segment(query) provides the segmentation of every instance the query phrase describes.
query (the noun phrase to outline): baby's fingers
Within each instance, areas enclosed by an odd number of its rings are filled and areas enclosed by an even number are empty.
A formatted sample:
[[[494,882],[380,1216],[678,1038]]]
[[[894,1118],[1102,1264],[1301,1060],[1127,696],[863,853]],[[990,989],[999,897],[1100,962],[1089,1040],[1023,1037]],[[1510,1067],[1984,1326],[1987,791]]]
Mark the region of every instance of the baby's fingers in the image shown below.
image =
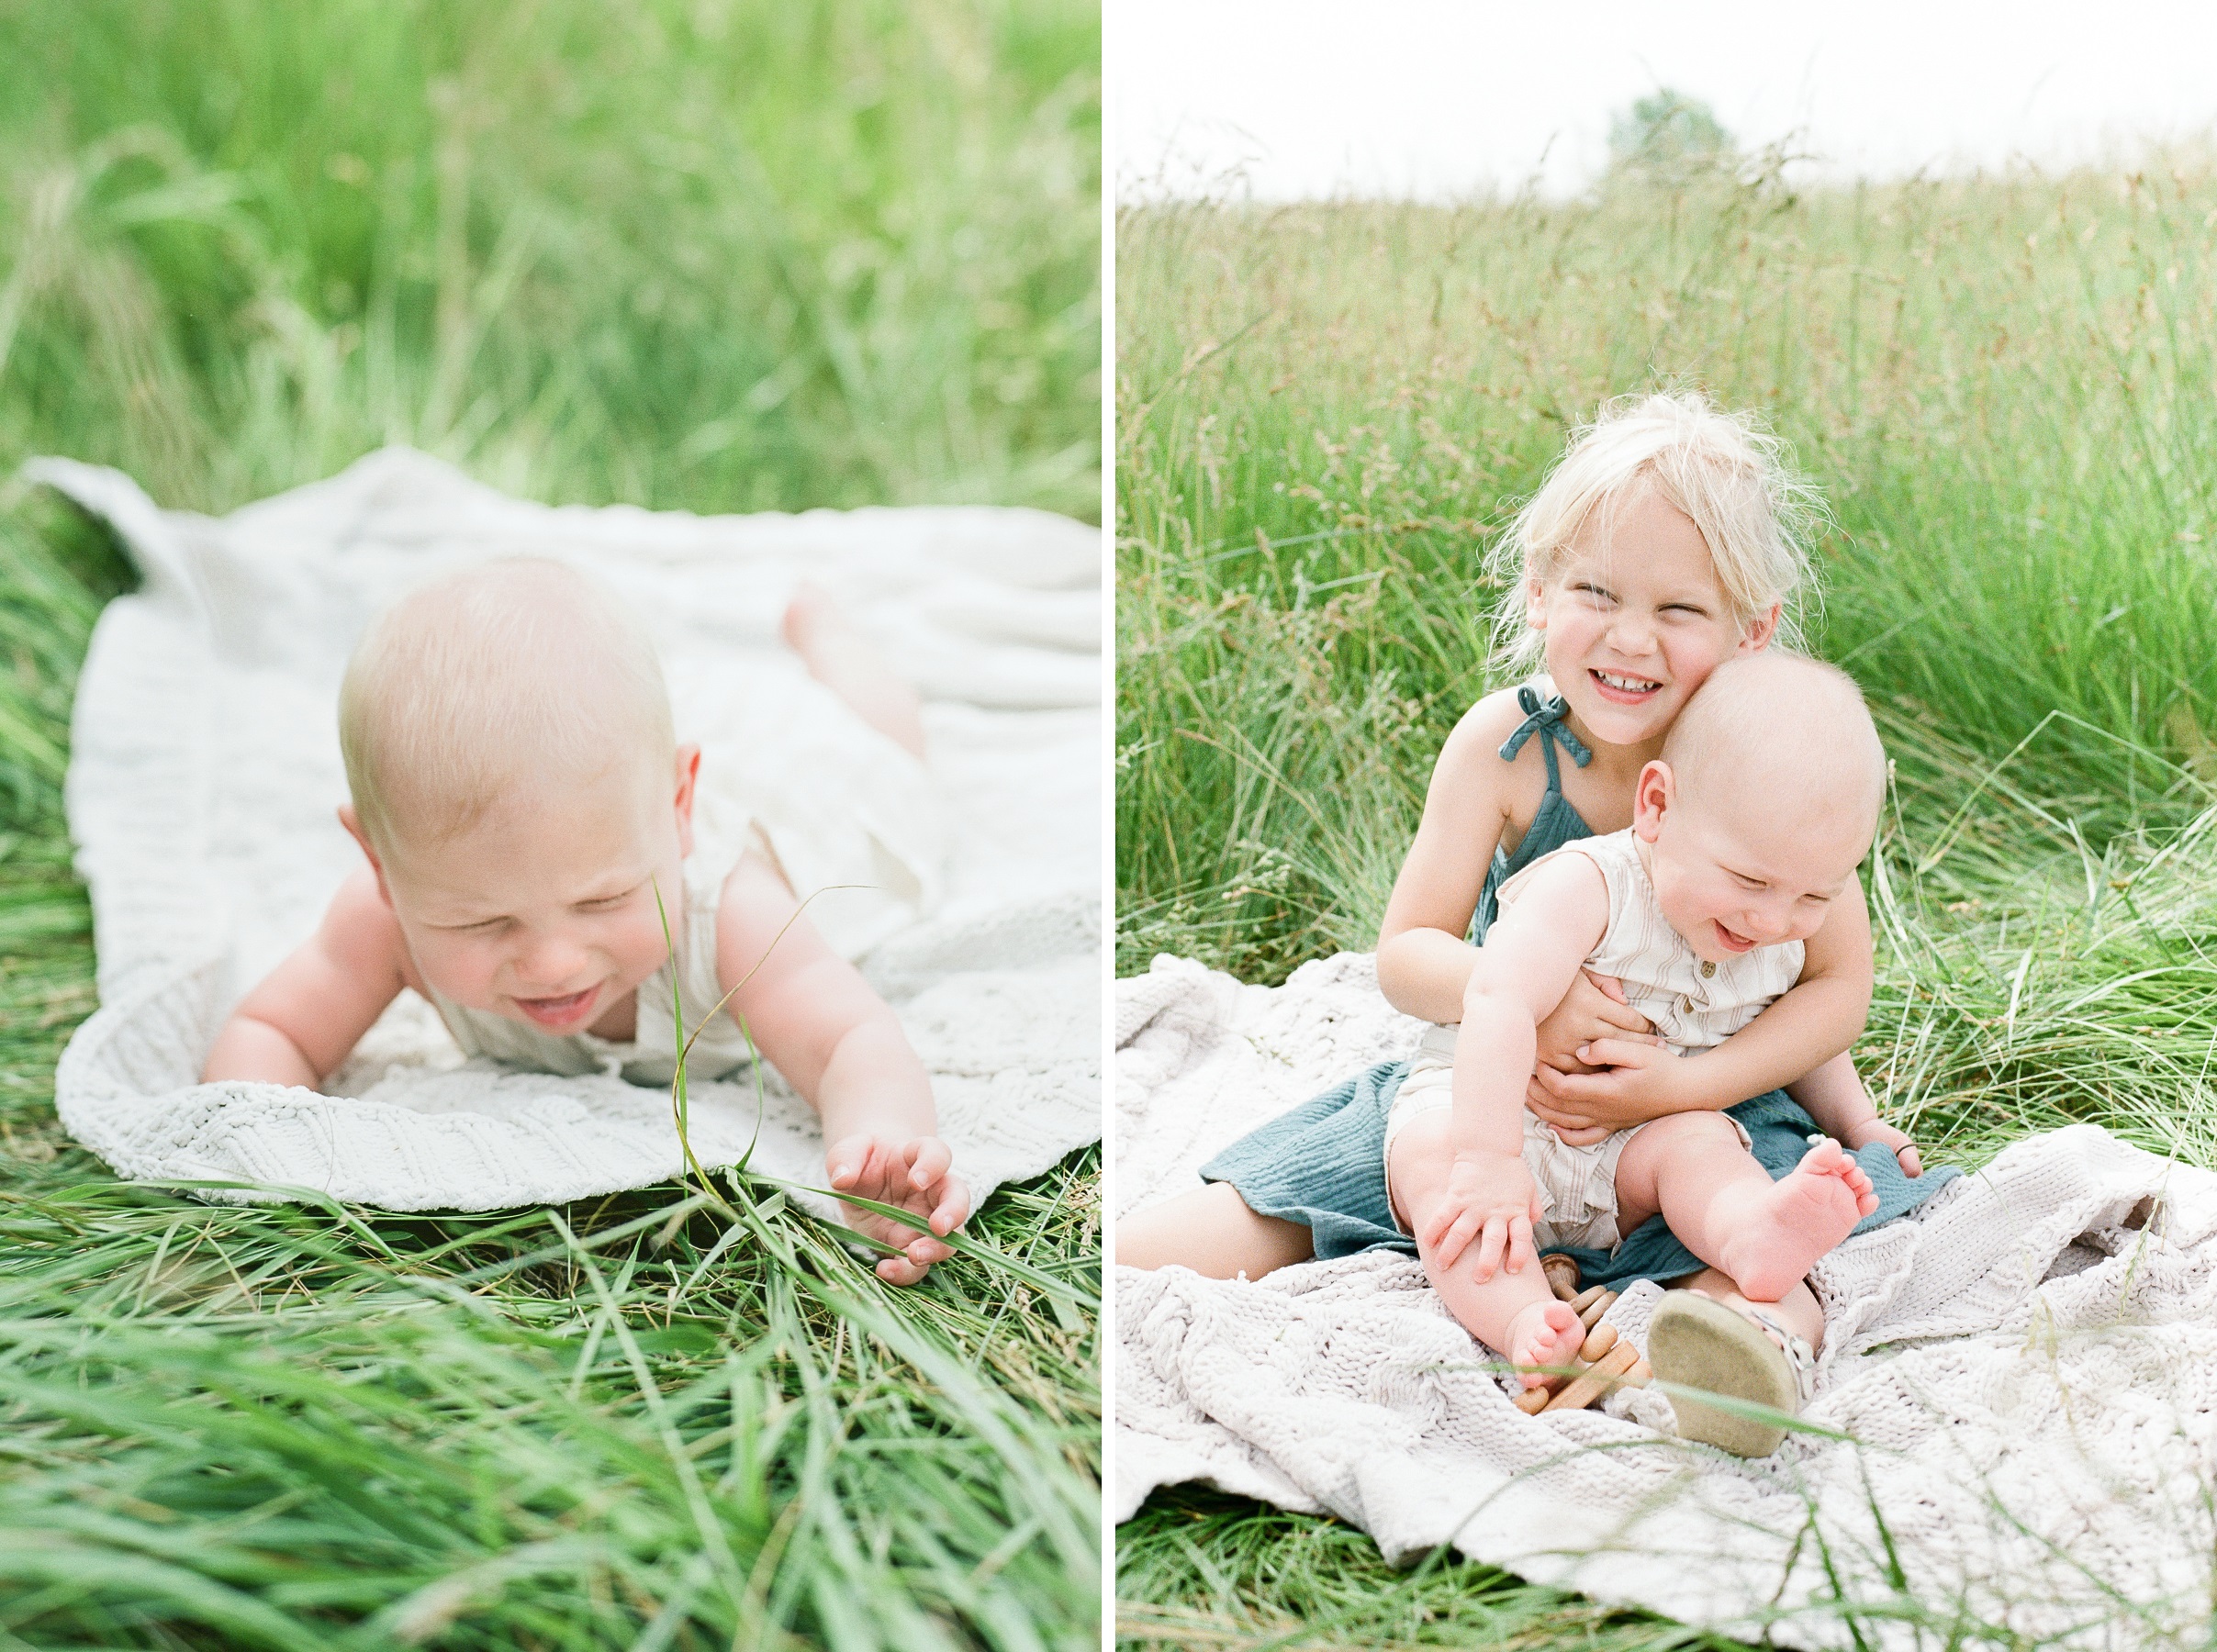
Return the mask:
[[[1480,1240],[1474,1276],[1480,1284],[1490,1280],[1499,1269],[1508,1237],[1507,1223],[1497,1213],[1485,1221]]]
[[[951,1150],[936,1136],[916,1138],[906,1144],[901,1155],[907,1166],[909,1185],[915,1190],[921,1191],[930,1188],[946,1174],[952,1164]]]
[[[827,1148],[825,1157],[826,1172],[834,1188],[842,1189],[856,1187],[865,1178],[878,1152],[879,1145],[874,1138],[867,1134],[858,1134],[841,1139]]]
[[[1443,1268],[1453,1265],[1478,1232],[1479,1222],[1475,1213],[1466,1209],[1458,1211],[1443,1209],[1436,1213],[1429,1224],[1435,1234],[1430,1243],[1436,1264]]]
[[[882,1257],[876,1265],[875,1271],[885,1282],[898,1286],[909,1286],[919,1282],[928,1274],[928,1265],[916,1264],[904,1255]]]
[[[940,1199],[926,1220],[934,1233],[944,1236],[964,1222],[969,1211],[969,1191],[961,1178],[948,1176],[941,1186]]]
[[[1507,1253],[1506,1267],[1510,1273],[1520,1273],[1536,1260],[1531,1222],[1528,1216],[1519,1214],[1510,1219],[1507,1229]]]

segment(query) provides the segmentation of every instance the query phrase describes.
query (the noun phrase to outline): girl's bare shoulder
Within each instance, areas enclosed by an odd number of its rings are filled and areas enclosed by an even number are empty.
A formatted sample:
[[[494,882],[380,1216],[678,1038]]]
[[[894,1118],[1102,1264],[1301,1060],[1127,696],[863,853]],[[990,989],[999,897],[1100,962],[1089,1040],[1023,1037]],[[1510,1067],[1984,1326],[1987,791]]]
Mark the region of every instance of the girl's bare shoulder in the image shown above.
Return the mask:
[[[1442,748],[1435,777],[1478,783],[1504,783],[1512,771],[1523,765],[1503,760],[1499,749],[1528,718],[1515,686],[1490,693],[1472,705],[1457,722]]]

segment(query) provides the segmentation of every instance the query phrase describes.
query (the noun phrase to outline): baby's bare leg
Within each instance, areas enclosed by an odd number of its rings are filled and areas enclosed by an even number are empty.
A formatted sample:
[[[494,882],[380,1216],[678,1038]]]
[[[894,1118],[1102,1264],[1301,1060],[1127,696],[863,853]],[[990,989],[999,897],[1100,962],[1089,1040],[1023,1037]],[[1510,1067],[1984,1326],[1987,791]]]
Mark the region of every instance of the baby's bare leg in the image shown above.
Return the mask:
[[[1419,1241],[1419,1256],[1434,1287],[1461,1326],[1522,1369],[1527,1388],[1545,1381],[1545,1369],[1569,1367],[1585,1334],[1575,1312],[1555,1297],[1537,1262],[1513,1273],[1505,1264],[1483,1283],[1475,1276],[1480,1245],[1469,1244],[1450,1267],[1441,1267],[1433,1250]],[[1400,1130],[1391,1147],[1389,1179],[1396,1207],[1413,1232],[1423,1233],[1428,1217],[1445,1193],[1453,1154],[1446,1109],[1417,1116]]]
[[[1719,1113],[1697,1112],[1674,1115],[1641,1128],[1627,1144],[1618,1168],[1619,1226],[1628,1233],[1659,1210],[1676,1236],[1701,1259],[1724,1272],[1752,1301],[1777,1301],[1794,1289],[1815,1262],[1845,1237],[1863,1213],[1876,1207],[1868,1178],[1835,1141],[1813,1147],[1791,1174],[1775,1182],[1741,1144],[1736,1129]]]
[[[1313,1258],[1312,1230],[1302,1224],[1252,1211],[1231,1183],[1216,1182],[1117,1221],[1114,1229],[1114,1256],[1116,1264],[1149,1269],[1181,1265],[1209,1278],[1255,1279],[1278,1268]]]
[[[804,580],[796,589],[781,621],[782,635],[813,676],[841,698],[866,721],[921,758],[925,753],[925,735],[921,720],[919,697],[913,686],[888,667],[881,654],[851,625],[823,589]]]

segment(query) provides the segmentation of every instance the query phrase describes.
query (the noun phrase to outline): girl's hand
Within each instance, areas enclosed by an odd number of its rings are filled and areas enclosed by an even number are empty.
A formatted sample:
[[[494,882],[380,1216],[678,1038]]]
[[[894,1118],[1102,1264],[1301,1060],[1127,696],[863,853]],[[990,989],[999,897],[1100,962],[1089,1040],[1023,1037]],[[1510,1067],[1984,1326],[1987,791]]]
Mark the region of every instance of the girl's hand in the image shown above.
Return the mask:
[[[1581,970],[1560,1003],[1538,1027],[1538,1060],[1542,1066],[1564,1072],[1588,1072],[1595,1069],[1577,1055],[1579,1047],[1601,1039],[1653,1035],[1652,1024],[1639,1011],[1629,1008],[1618,980]]]
[[[951,1171],[951,1151],[935,1135],[901,1141],[889,1136],[864,1133],[846,1136],[826,1150],[826,1166],[833,1189],[912,1211],[920,1220],[913,1225],[903,1225],[879,1214],[851,1205],[842,1206],[848,1226],[901,1249],[901,1255],[883,1257],[875,1265],[878,1275],[890,1284],[912,1285],[923,1279],[931,1266],[955,1254],[940,1238],[960,1224],[970,1211],[968,1186]]]
[[[1474,1238],[1479,1245],[1474,1275],[1478,1283],[1487,1282],[1505,1263],[1509,1272],[1519,1272],[1537,1262],[1532,1231],[1541,1213],[1537,1189],[1519,1155],[1459,1151],[1450,1168],[1446,1190],[1420,1224],[1416,1236],[1431,1261],[1442,1269],[1452,1266]]]
[[[1922,1172],[1920,1155],[1910,1138],[1904,1133],[1874,1118],[1848,1131],[1845,1145],[1853,1150],[1874,1141],[1893,1149],[1904,1174],[1912,1178],[1920,1177]]]
[[[1543,1063],[1537,1067],[1528,1091],[1528,1108],[1570,1145],[1589,1145],[1613,1133],[1674,1112],[1699,1109],[1702,1101],[1692,1090],[1685,1061],[1652,1038],[1602,1037],[1573,1052],[1584,1066],[1577,1071],[1561,1071]]]

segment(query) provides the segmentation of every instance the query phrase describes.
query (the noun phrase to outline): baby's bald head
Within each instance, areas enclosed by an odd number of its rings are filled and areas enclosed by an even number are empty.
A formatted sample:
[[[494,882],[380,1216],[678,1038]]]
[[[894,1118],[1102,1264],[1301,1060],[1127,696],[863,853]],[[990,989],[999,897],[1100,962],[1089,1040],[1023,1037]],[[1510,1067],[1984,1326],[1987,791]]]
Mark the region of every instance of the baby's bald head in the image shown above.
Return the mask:
[[[1729,660],[1713,672],[1674,723],[1662,753],[1674,776],[1676,799],[1708,809],[1759,812],[1785,823],[1798,819],[1857,824],[1864,845],[1875,832],[1886,787],[1886,757],[1859,688],[1845,673],[1826,663],[1775,648]]]
[[[350,660],[340,699],[341,741],[356,816],[380,856],[402,841],[438,843],[472,825],[498,800],[521,789],[667,780],[676,758],[671,710],[658,659],[642,625],[612,591],[573,569],[543,558],[498,561],[418,589],[378,616]]]

